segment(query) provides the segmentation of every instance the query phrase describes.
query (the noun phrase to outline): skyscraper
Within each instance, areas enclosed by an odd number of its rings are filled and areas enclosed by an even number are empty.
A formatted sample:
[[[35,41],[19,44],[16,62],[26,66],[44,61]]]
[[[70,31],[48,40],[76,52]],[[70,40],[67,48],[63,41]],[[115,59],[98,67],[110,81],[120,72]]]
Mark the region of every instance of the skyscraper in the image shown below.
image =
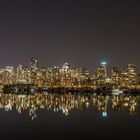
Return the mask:
[[[30,69],[33,70],[37,70],[38,68],[38,60],[35,58],[31,58],[30,61]]]
[[[133,84],[131,85],[135,84],[137,79],[136,78],[136,74],[137,76],[136,71],[136,65],[134,64],[128,64],[127,69],[128,77],[130,85]]]
[[[107,67],[107,62],[106,61],[102,61],[101,64],[101,65],[104,69],[104,75],[106,79],[107,77],[107,70],[106,65]]]
[[[118,84],[120,84],[121,80],[121,71],[120,67],[113,67],[112,72],[111,78],[113,83]]]

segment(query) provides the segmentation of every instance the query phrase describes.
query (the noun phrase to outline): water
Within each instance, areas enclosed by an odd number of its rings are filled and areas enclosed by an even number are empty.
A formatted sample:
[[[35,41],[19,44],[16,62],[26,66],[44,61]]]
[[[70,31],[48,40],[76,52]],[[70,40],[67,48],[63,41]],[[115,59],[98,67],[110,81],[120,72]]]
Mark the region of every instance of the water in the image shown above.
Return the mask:
[[[20,138],[39,138],[37,139],[46,138],[86,138],[91,137],[94,139],[139,139],[140,121],[140,109],[139,105],[140,101],[140,96],[125,95],[113,96],[107,96],[92,94],[75,93],[75,94],[68,93],[64,94],[46,93],[37,93],[34,95],[21,95],[5,94],[1,94],[0,99],[0,126],[1,137],[6,139],[15,138],[15,139]]]

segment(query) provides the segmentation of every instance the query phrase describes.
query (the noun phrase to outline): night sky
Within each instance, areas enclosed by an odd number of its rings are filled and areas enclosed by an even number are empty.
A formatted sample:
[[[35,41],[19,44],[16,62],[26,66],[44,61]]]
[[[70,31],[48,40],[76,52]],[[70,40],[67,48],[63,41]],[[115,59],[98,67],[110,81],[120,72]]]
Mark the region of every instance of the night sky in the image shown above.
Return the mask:
[[[28,0],[10,1],[5,0],[0,2],[0,67],[5,67],[5,65],[12,65],[16,66],[20,63],[25,65],[30,58],[31,57],[35,57],[39,59],[41,66],[51,66],[55,65],[62,66],[64,62],[69,62],[73,66],[86,66],[90,71],[98,65],[100,61],[105,60],[108,62],[109,67],[116,65],[125,66],[129,63],[135,63],[139,69],[140,65],[139,63],[140,41],[140,4],[129,0],[120,2],[118,1],[96,0],[91,1],[85,0],[74,1],[70,0],[56,0],[34,1],[36,0],[30,1]]]

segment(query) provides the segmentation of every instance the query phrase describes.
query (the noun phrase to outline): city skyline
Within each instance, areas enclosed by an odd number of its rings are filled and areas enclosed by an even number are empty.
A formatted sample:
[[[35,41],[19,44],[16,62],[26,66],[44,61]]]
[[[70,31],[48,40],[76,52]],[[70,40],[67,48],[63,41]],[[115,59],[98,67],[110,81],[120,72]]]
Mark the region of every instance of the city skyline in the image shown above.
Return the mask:
[[[0,67],[0,69],[7,68],[5,67],[10,66],[14,68],[14,69],[16,68],[20,65],[22,65],[24,67],[30,67],[30,63],[31,59],[35,59],[37,62],[38,68],[42,69],[47,68],[45,69],[49,68],[53,68],[55,67],[59,68],[63,67],[64,64],[68,64],[73,68],[85,68],[91,73],[98,67],[102,65],[107,65],[108,69],[107,69],[109,73],[110,73],[113,67],[119,67],[123,70],[126,69],[129,64],[135,65],[136,67],[137,72],[139,72],[140,71],[140,67],[137,66],[136,63],[127,63],[123,65],[123,66],[119,64],[115,65],[111,65],[104,59],[100,59],[95,63],[97,63],[96,65],[91,63],[91,65],[92,69],[91,69],[87,67],[84,66],[86,65],[80,65],[76,64],[78,65],[72,65],[74,64],[70,63],[67,61],[60,65],[56,64],[56,65],[51,64],[47,65],[41,65],[42,63],[40,60],[40,58],[34,57],[30,57],[30,60],[29,58],[25,61],[25,59],[23,59],[24,61],[21,62],[16,65],[13,64],[5,65],[2,67]],[[94,66],[94,67],[92,66],[93,64]]]
[[[65,92],[65,89],[68,93],[69,91],[76,92],[74,91],[94,92],[105,93],[107,94],[111,92],[113,94],[114,89],[120,90],[121,88],[121,91],[117,91],[117,94],[128,92],[131,93],[135,92],[138,93],[140,92],[140,73],[137,69],[135,64],[127,64],[127,66],[125,69],[117,66],[114,66],[111,70],[111,74],[108,74],[107,63],[106,61],[102,61],[100,65],[94,69],[92,73],[89,72],[87,68],[83,67],[71,67],[71,65],[67,63],[64,63],[62,67],[55,66],[51,67],[46,67],[40,68],[38,59],[34,58],[31,58],[29,62],[29,66],[24,66],[20,64],[14,69],[14,67],[12,66],[7,66],[3,69],[0,69],[0,90],[4,92],[5,93],[14,92],[18,93],[22,92],[23,93],[29,94],[36,91],[44,91],[42,90],[49,91],[54,91],[59,92],[57,91]]]

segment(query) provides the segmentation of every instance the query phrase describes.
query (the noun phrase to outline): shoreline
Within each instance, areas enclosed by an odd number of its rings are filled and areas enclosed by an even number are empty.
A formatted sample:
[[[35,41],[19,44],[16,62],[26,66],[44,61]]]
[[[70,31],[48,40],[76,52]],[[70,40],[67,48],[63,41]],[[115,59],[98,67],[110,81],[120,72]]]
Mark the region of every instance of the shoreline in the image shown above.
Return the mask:
[[[71,87],[52,87],[44,88],[40,87],[40,88],[35,87],[32,85],[7,85],[2,89],[3,93],[12,93],[19,94],[17,93],[30,94],[35,94],[33,93],[37,92],[44,93],[42,92],[54,93],[79,93],[84,94],[82,93],[92,94],[96,93],[97,94],[103,94],[108,95],[112,94],[113,90],[113,88],[96,88],[96,89],[89,87],[83,87],[79,88]],[[140,89],[130,89],[120,88],[119,90],[123,92],[122,94],[136,94],[140,95]]]

